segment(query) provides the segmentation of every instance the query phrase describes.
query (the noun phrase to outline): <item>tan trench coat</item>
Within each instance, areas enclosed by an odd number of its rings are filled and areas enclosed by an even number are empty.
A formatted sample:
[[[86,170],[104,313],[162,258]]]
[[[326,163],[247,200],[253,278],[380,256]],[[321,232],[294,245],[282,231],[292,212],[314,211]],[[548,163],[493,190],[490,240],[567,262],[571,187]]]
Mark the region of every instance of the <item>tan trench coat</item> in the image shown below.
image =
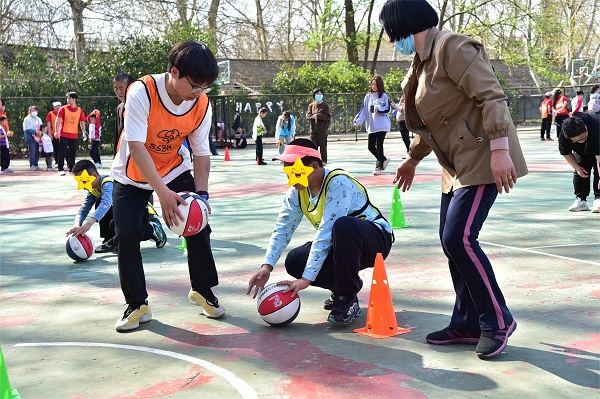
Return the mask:
[[[488,57],[482,45],[464,35],[440,31],[434,27],[429,30],[422,59],[417,53],[402,85],[406,101],[406,123],[408,128],[417,135],[410,147],[409,156],[420,161],[433,150],[443,168],[442,190],[445,194],[464,186],[495,183],[490,164],[491,157],[490,140],[502,137],[508,137],[510,156],[519,178],[528,173],[526,164],[508,108],[505,94],[493,71]]]

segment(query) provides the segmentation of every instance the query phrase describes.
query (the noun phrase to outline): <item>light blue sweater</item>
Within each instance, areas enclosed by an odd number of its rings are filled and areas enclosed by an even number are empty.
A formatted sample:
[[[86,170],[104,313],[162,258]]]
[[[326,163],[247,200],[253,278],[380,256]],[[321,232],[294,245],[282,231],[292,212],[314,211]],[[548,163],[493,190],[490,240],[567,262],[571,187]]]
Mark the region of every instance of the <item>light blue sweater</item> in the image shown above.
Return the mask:
[[[388,132],[391,130],[391,124],[389,116],[390,110],[390,101],[385,91],[380,98],[377,92],[373,93],[366,93],[361,110],[354,118],[354,125],[359,126],[365,123],[367,133]],[[371,112],[371,104],[374,112]]]

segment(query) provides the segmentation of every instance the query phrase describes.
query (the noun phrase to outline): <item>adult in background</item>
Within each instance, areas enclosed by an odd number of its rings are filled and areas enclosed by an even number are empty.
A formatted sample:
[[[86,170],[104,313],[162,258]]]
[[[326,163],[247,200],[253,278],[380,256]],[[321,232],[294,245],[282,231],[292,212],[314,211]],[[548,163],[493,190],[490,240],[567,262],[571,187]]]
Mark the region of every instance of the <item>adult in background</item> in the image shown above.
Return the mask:
[[[600,85],[595,85],[590,88],[590,99],[588,103],[588,113],[595,114],[600,114]]]
[[[568,98],[564,95],[560,89],[555,89],[554,94],[552,101],[552,107],[554,120],[556,127],[557,139],[560,135],[562,130],[562,123],[565,119],[569,117]]]
[[[542,102],[539,109],[541,114],[542,122],[540,132],[541,137],[541,141],[550,140],[548,141],[553,141],[550,134],[551,130],[552,118],[552,92],[548,92],[545,94],[545,98]],[[546,137],[543,137],[545,133]]]
[[[398,124],[402,139],[406,147],[407,153],[410,146],[410,132],[406,126],[405,117],[405,98],[403,94],[400,99],[398,105],[392,101],[391,104],[397,111],[396,116],[396,120]]]
[[[23,121],[23,129],[26,142],[28,147],[30,170],[35,171],[41,170],[38,165],[39,159],[39,144],[41,140],[41,130],[42,122],[38,116],[38,111],[36,106],[33,105],[28,107],[28,114]]]
[[[600,115],[592,114],[582,114],[566,119],[563,123],[563,133],[559,138],[559,152],[574,169],[573,179],[574,193],[576,198],[573,204],[569,207],[569,211],[588,211],[587,198],[590,192],[590,174],[593,168],[594,175],[593,184],[594,200],[592,206],[592,212],[596,213],[600,212],[600,201],[599,172],[600,168],[598,162],[600,155]]]
[[[291,142],[294,138],[296,129],[295,117],[290,113],[292,112],[286,110],[278,117],[276,125],[275,138],[278,148],[280,156],[284,152],[285,146]]]
[[[576,96],[573,97],[571,101],[571,110],[569,113],[569,117],[582,115],[587,107],[587,105],[585,102],[584,95],[583,91],[580,90],[576,92]]]
[[[328,129],[330,125],[331,117],[331,113],[328,104],[323,101],[324,95],[324,91],[320,88],[315,88],[312,93],[314,101],[308,105],[306,117],[309,119],[310,125],[310,139],[317,147],[320,151],[322,161],[325,165],[327,162],[327,143]]]
[[[119,72],[113,79],[113,89],[115,94],[121,102],[119,104],[116,109],[115,126],[115,132],[113,144],[113,155],[116,155],[119,148],[119,143],[124,127],[124,120],[125,106],[126,92],[129,85],[135,81],[132,75],[126,72]]]
[[[58,131],[56,131],[56,120],[58,116],[58,113],[61,107],[61,101],[56,101],[52,103],[53,109],[49,111],[46,117],[46,123],[48,127],[49,133],[50,138],[52,139],[52,143],[54,151],[53,156],[54,154],[54,162],[56,163],[58,162],[59,146],[59,140]]]
[[[527,174],[527,169],[503,91],[493,71],[484,47],[478,42],[464,35],[437,30],[438,14],[426,0],[388,0],[382,8],[380,19],[386,32],[398,51],[404,55],[416,53],[402,87],[406,100],[406,123],[408,128],[417,135],[411,144],[408,158],[398,167],[394,183],[404,191],[410,189],[418,163],[433,150],[443,168],[439,234],[444,252],[447,257],[456,295],[455,305],[448,327],[426,335],[427,342],[436,345],[459,344],[477,344],[476,353],[483,360],[501,354],[517,325],[498,285],[490,262],[477,241],[479,232],[498,194],[511,189],[518,178]]]
[[[372,175],[380,175],[381,171],[385,170],[390,160],[384,154],[383,144],[387,133],[391,130],[391,123],[388,115],[390,112],[390,101],[384,88],[383,80],[381,76],[374,76],[370,83],[370,91],[365,95],[361,109],[355,117],[353,123],[356,128],[365,122],[368,138],[368,149],[376,157],[376,166]]]
[[[76,156],[78,145],[79,128],[85,135],[85,124],[86,116],[83,110],[77,104],[78,95],[74,92],[70,92],[66,94],[67,104],[59,109],[58,115],[56,121],[55,129],[59,132],[59,143],[60,148],[58,162],[58,174],[62,176],[66,174],[64,167],[65,159],[70,173],[72,173],[72,169],[75,163]]]

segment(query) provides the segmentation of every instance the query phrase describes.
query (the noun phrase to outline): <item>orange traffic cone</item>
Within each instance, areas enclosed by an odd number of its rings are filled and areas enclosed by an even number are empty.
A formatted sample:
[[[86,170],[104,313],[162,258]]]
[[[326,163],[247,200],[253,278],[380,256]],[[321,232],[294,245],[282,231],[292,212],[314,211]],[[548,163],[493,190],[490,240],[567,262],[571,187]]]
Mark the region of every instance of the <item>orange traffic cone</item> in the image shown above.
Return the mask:
[[[384,338],[406,333],[410,332],[410,330],[398,327],[391,295],[391,291],[388,282],[384,262],[382,255],[378,253],[375,260],[372,283],[370,294],[369,303],[365,328],[354,329],[355,332],[375,338]]]
[[[231,159],[229,153],[228,147],[226,145],[225,154],[224,161],[230,161]]]

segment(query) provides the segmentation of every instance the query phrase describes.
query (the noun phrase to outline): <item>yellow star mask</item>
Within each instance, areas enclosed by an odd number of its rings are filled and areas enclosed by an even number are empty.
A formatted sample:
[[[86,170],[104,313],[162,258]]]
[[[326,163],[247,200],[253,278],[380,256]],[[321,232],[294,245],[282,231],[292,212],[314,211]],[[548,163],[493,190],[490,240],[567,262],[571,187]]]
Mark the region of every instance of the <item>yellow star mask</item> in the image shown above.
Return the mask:
[[[78,176],[74,176],[74,179],[78,182],[78,186],[77,188],[78,190],[85,189],[89,191],[93,191],[92,183],[96,178],[96,176],[90,175],[88,174],[87,170],[84,169],[80,175]]]
[[[306,166],[302,163],[301,158],[297,158],[295,162],[292,166],[286,166],[283,168],[289,179],[288,182],[288,186],[292,186],[296,184],[299,184],[305,187],[309,186],[308,180],[308,176],[313,172],[314,168]]]

